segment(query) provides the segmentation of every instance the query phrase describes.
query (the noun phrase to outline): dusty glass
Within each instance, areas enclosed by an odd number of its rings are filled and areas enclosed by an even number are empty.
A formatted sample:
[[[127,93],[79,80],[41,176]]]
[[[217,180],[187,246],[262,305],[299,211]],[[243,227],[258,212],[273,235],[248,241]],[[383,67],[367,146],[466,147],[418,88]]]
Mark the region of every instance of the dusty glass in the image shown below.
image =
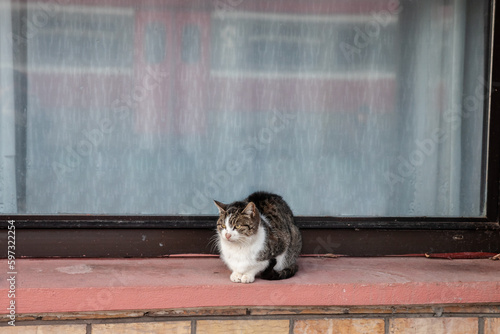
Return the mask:
[[[217,214],[212,198],[229,203],[259,189],[279,193],[288,201],[296,215],[319,216],[483,216],[485,201],[485,118],[487,114],[489,33],[488,1],[403,1],[387,0],[367,1],[311,0],[275,1],[151,1],[145,4],[116,1],[0,1],[1,114],[0,121],[0,213],[55,214],[111,214],[196,215]]]

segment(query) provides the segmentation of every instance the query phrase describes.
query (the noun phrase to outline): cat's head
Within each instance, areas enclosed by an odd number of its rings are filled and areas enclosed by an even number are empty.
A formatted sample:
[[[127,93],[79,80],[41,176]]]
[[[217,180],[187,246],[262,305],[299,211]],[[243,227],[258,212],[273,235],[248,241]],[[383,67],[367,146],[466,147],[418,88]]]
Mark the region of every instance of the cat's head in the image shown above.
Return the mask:
[[[260,215],[254,203],[237,202],[230,204],[224,204],[217,201],[213,201],[219,210],[219,217],[217,223],[217,231],[221,240],[232,242],[243,242],[249,240],[252,236],[256,234],[260,223]]]

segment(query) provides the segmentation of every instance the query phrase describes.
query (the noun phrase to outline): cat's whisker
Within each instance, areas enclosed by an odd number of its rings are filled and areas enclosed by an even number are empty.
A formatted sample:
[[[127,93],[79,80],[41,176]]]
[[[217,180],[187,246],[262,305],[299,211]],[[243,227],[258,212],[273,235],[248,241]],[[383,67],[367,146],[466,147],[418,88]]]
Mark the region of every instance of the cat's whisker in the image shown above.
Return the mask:
[[[209,240],[210,252],[213,253],[219,253],[220,251],[219,238],[218,231],[216,234],[212,236]]]

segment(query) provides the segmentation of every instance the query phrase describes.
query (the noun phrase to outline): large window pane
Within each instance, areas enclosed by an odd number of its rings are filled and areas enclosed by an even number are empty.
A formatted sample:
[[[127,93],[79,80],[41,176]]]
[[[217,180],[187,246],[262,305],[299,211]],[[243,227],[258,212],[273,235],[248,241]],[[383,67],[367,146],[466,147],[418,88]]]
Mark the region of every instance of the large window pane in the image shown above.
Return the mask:
[[[324,216],[483,216],[485,203],[484,138],[489,75],[487,65],[489,26],[487,1],[444,0],[404,1],[387,0],[379,1],[300,0],[276,1],[162,1],[134,4],[117,1],[91,2],[23,2],[1,0],[0,36],[13,36],[0,41],[1,114],[0,121],[0,213],[55,214],[117,214],[194,215],[217,214],[212,199],[228,202],[241,198],[258,189],[281,193],[297,215]]]

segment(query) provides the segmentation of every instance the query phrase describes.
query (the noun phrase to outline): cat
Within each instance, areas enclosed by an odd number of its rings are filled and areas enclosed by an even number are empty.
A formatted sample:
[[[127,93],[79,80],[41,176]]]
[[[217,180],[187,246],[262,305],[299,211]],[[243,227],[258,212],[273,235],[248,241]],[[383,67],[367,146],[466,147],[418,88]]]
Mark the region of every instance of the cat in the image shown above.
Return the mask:
[[[265,192],[257,192],[252,194],[245,200],[226,204],[214,201],[219,211],[219,217],[217,223],[218,246],[221,258],[232,272],[229,279],[233,282],[252,283],[260,272],[261,279],[274,280],[285,279],[293,276],[298,271],[297,259],[302,249],[302,240],[300,232],[294,221],[293,213],[281,196]]]

